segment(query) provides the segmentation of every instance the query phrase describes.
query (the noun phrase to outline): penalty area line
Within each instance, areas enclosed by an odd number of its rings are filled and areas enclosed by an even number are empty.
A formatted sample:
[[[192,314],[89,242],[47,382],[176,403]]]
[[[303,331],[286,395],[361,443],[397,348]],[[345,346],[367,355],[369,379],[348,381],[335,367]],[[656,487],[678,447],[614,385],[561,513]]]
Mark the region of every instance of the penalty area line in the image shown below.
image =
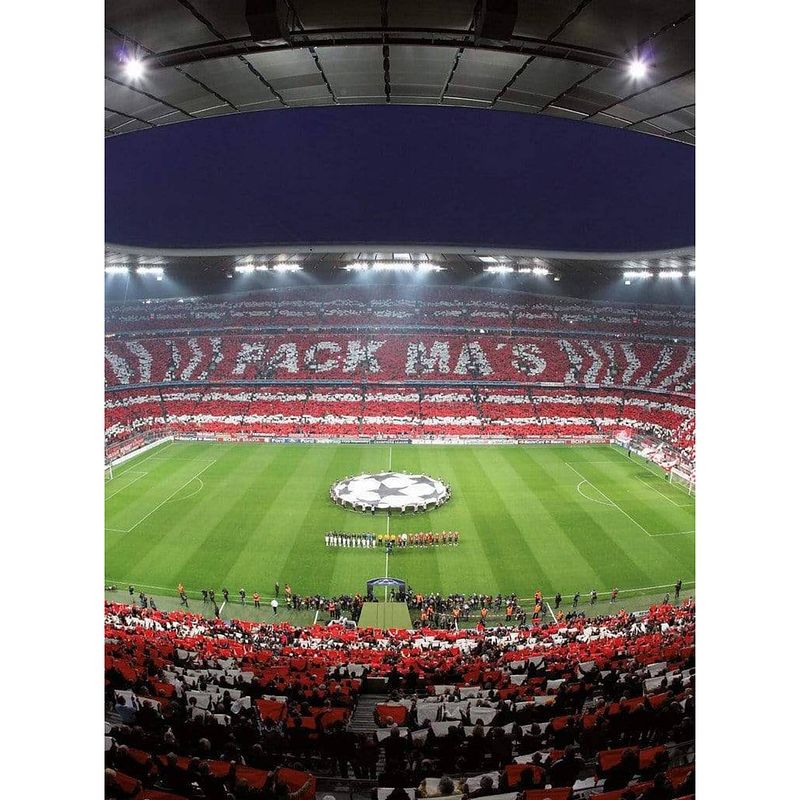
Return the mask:
[[[207,465],[195,475],[194,475],[176,490],[128,529],[121,532],[129,533],[137,527],[176,495],[209,468],[216,463],[216,459]]]
[[[146,472],[139,472],[131,481],[104,498],[104,503],[111,499],[118,494],[131,486],[135,482],[148,474],[150,474]],[[124,474],[128,474],[127,470]]]
[[[584,476],[568,462],[563,462],[581,478],[591,486],[615,508],[623,514],[638,527],[649,536],[653,535],[630,515],[625,511],[616,503]]]
[[[175,440],[173,439],[166,443],[166,446],[157,446],[152,454],[139,461],[137,458],[131,459],[131,466],[121,472],[119,472],[117,477],[120,477],[135,468],[158,455],[161,455],[167,448],[173,444]]]
[[[695,505],[692,503],[678,503],[667,495],[662,492],[654,486],[637,475],[633,476],[644,485],[657,493],[665,499],[677,507],[682,508],[688,508]]]

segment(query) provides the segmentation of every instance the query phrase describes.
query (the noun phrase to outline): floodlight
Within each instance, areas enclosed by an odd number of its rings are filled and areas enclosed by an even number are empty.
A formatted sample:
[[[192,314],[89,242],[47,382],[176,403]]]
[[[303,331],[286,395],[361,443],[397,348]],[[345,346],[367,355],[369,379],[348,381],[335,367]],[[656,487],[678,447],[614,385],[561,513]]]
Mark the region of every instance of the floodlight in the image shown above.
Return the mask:
[[[543,267],[534,267],[532,270],[533,274],[538,275],[545,275],[549,274],[549,270],[547,268]]]
[[[369,268],[369,264],[366,262],[354,262],[344,266],[345,271],[365,271]]]
[[[646,75],[648,67],[647,63],[639,59],[636,59],[628,63],[628,68],[629,74],[633,79],[637,80],[642,78]]]
[[[128,266],[122,265],[109,265],[105,267],[105,274],[128,274],[129,270]]]
[[[430,262],[422,262],[417,265],[417,270],[420,272],[438,272],[443,271],[444,267],[434,263]]]
[[[297,272],[302,270],[301,265],[294,263],[284,262],[273,264],[272,270],[276,272],[282,273],[293,272]]]
[[[495,274],[506,274],[514,272],[513,267],[506,265],[493,265],[485,268],[484,272]]]
[[[238,273],[245,273],[245,274],[254,272],[256,268],[254,264],[244,264],[235,266],[235,272]]]
[[[401,262],[382,261],[376,262],[372,265],[372,271],[383,272],[393,271],[406,272],[413,271],[414,267],[413,264],[406,262]]]
[[[636,270],[628,270],[623,273],[623,278],[647,278],[652,277],[652,272],[645,270],[640,269]]]
[[[163,278],[164,271],[163,267],[151,266],[139,266],[136,270],[137,274],[144,275],[162,276]]]
[[[658,273],[659,278],[671,279],[675,279],[683,277],[683,273],[679,270],[663,270]]]
[[[689,270],[688,276],[693,279],[694,277],[695,279],[695,270],[691,270],[690,272]]]
[[[125,61],[125,72],[128,78],[132,80],[138,80],[144,75],[145,69],[144,63],[140,60],[134,57],[132,57]]]

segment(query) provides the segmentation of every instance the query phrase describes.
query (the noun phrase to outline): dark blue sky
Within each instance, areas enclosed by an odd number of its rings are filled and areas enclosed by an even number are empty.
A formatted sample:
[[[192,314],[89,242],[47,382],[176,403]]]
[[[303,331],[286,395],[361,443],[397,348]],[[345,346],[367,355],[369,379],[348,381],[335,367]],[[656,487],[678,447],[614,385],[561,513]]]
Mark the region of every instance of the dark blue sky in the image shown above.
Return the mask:
[[[106,241],[153,247],[196,247],[323,243],[420,243],[594,251],[634,251],[694,245],[694,148],[643,134],[535,115],[444,107],[364,106],[260,112],[189,122],[106,139]]]

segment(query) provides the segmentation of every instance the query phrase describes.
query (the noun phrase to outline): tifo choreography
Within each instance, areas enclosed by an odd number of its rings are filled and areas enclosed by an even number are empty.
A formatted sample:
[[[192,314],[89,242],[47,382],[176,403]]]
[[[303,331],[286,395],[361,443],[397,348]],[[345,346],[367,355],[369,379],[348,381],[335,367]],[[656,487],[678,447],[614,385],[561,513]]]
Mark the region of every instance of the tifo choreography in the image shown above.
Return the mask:
[[[383,511],[418,512],[441,506],[450,498],[451,491],[449,485],[426,475],[387,471],[348,477],[333,484],[330,489],[330,497],[333,502],[345,508],[367,512]]]

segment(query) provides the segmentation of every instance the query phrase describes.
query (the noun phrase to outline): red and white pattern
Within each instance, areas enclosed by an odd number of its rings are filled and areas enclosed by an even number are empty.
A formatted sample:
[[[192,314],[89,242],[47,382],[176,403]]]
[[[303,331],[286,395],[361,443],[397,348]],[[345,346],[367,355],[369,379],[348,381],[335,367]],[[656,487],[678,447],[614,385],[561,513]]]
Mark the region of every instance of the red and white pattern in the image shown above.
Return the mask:
[[[379,382],[390,381],[504,381],[610,386],[689,392],[694,383],[694,348],[690,346],[580,338],[437,335],[414,335],[391,333],[379,335],[303,334],[142,337],[106,339],[106,381],[108,386],[193,382],[335,380]]]
[[[556,438],[592,435],[612,437],[620,433],[647,433],[690,453],[694,442],[694,400],[688,397],[606,389],[544,388],[463,390],[443,389],[412,390],[408,389],[365,390],[355,387],[320,389],[287,386],[253,389],[237,387],[212,386],[197,388],[153,388],[111,392],[106,397],[106,436],[109,443],[140,432],[165,430],[227,434],[327,436],[503,436],[513,438],[541,437]]]
[[[444,329],[499,329],[592,331],[612,334],[645,335],[668,337],[693,337],[695,313],[690,309],[666,306],[646,306],[534,295],[520,292],[459,287],[434,287],[417,290],[411,298],[406,288],[383,287],[378,298],[373,288],[315,287],[256,292],[230,296],[132,302],[108,307],[106,325],[108,333],[163,330],[243,329],[301,327],[440,327]]]

